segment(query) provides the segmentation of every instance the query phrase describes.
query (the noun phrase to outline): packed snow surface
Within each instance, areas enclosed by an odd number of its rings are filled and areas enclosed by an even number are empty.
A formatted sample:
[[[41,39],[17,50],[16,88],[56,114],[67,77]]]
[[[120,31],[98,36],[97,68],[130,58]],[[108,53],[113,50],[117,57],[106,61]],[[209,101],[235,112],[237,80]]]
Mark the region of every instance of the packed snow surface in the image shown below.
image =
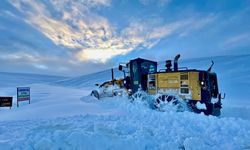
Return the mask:
[[[225,86],[235,83],[240,86],[240,82],[239,78],[250,78],[243,75],[239,67],[237,72],[231,71],[232,74],[238,75],[236,79],[233,78],[229,79],[230,75],[223,75],[222,83],[222,88],[226,91],[235,88],[236,92],[229,94],[229,100],[223,102],[222,117],[206,116],[203,114],[197,114],[189,112],[176,112],[175,108],[171,106],[167,106],[164,112],[151,109],[146,102],[136,101],[132,102],[126,97],[108,97],[99,101],[89,95],[94,86],[90,85],[105,79],[109,79],[110,71],[104,71],[100,73],[68,79],[60,78],[52,78],[48,81],[49,76],[41,76],[27,75],[24,77],[20,78],[20,74],[13,74],[0,79],[0,96],[14,96],[14,103],[12,109],[6,108],[0,108],[0,149],[6,150],[21,149],[92,149],[178,149],[250,149],[250,136],[249,101],[245,100],[245,96],[237,95],[238,88]],[[31,86],[31,105],[26,102],[22,102],[20,107],[16,108],[16,86]],[[224,65],[232,59],[224,58],[224,57],[217,60],[224,59],[223,64],[219,63],[219,66],[225,67],[224,72],[229,72],[233,69]],[[202,59],[200,60],[194,60],[188,63],[200,64],[200,67],[206,61]],[[26,78],[19,84],[10,81]],[[241,86],[247,88],[242,90],[249,90],[249,84],[245,83]],[[239,61],[245,62],[246,57],[237,57]],[[242,99],[233,99],[238,96]],[[85,85],[82,80],[86,81]],[[229,82],[224,84],[223,81]]]
[[[33,88],[33,100],[31,105],[25,104],[19,108],[15,108],[2,110],[0,120],[0,145],[1,149],[129,149],[223,149],[245,149],[250,148],[250,121],[241,119],[224,117],[220,118],[187,112],[177,112],[169,105],[168,111],[162,112],[150,109],[146,103],[137,101],[132,103],[125,97],[104,98],[101,102],[92,97],[88,96],[88,91],[83,90],[36,84]]]

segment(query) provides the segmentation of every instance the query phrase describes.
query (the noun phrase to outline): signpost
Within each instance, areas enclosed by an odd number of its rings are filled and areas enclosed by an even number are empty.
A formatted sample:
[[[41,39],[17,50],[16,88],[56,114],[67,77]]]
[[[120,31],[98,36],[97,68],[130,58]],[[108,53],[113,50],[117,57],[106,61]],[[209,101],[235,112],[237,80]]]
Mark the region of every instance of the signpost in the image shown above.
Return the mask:
[[[19,102],[24,101],[29,101],[29,105],[30,103],[30,87],[18,87],[17,90],[17,107],[19,107]]]
[[[13,97],[0,97],[0,107],[10,107],[11,110],[12,105]]]

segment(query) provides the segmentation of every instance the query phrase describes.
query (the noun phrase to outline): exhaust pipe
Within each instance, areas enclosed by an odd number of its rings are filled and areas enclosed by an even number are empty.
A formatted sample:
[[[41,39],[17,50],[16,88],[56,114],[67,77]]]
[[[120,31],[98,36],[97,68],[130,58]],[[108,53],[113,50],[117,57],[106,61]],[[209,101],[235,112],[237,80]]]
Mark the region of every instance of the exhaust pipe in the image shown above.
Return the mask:
[[[174,61],[174,71],[178,71],[178,59],[180,58],[180,54],[179,54],[175,56]]]

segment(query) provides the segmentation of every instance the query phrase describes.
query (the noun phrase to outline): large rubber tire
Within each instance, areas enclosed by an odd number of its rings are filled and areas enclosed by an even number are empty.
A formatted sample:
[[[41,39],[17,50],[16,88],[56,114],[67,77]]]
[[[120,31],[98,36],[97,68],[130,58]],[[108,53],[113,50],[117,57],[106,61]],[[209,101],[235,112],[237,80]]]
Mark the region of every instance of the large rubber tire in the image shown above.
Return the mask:
[[[137,91],[137,92],[133,94],[129,97],[131,101],[132,102],[138,100],[142,101],[146,99],[148,95],[143,91]]]
[[[159,109],[160,110],[168,103],[172,103],[176,108],[176,110],[182,112],[186,110],[186,104],[185,104],[179,99],[175,96],[174,95],[170,95],[162,94],[164,95],[159,95],[159,96],[155,98],[154,107],[155,109]]]
[[[159,104],[163,102],[170,102],[174,100],[175,98],[175,97],[171,95],[167,95],[163,94],[165,95],[160,95],[157,97],[156,98],[155,102]]]

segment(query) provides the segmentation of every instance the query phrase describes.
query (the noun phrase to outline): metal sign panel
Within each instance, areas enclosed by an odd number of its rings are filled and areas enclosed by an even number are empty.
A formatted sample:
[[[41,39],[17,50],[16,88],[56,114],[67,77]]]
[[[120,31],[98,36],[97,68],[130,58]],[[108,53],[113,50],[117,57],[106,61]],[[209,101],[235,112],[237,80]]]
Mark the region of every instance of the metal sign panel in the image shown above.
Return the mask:
[[[0,107],[12,107],[12,105],[13,97],[0,97]]]
[[[30,87],[18,87],[17,90],[17,105],[18,107],[18,102],[23,101],[29,101],[30,104]]]

